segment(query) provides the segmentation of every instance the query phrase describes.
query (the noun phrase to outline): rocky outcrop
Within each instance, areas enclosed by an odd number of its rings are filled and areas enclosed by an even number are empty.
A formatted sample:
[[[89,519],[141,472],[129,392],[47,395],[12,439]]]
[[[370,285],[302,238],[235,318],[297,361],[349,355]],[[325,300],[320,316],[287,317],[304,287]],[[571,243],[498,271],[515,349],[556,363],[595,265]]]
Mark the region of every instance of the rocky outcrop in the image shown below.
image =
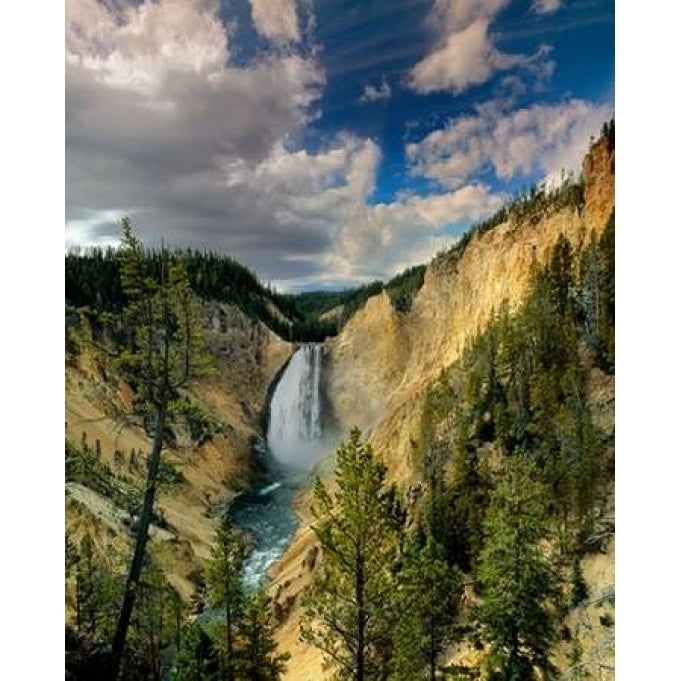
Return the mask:
[[[258,412],[265,408],[268,388],[274,377],[290,356],[292,349],[291,344],[284,341],[261,323],[248,317],[235,306],[211,302],[204,305],[204,317],[207,341],[224,380],[228,385],[231,392],[238,396],[242,403],[249,411]]]
[[[593,144],[583,163],[583,174],[585,186],[585,220],[588,228],[598,229],[604,225],[615,206],[615,151],[614,144],[606,135]]]
[[[410,481],[412,455],[418,434],[420,403],[426,388],[442,371],[458,359],[466,345],[486,324],[495,310],[506,300],[512,308],[521,301],[527,289],[534,263],[546,263],[559,235],[564,234],[578,251],[589,238],[592,230],[601,233],[614,206],[614,151],[609,148],[607,139],[603,138],[594,144],[584,162],[585,202],[583,209],[564,208],[545,215],[538,220],[507,221],[490,230],[474,234],[462,252],[455,250],[434,259],[428,267],[423,286],[415,297],[410,311],[405,314],[396,311],[385,294],[373,297],[349,322],[338,337],[327,342],[330,370],[329,386],[334,412],[345,433],[353,424],[368,432],[375,450],[388,464],[392,474],[406,483]]]

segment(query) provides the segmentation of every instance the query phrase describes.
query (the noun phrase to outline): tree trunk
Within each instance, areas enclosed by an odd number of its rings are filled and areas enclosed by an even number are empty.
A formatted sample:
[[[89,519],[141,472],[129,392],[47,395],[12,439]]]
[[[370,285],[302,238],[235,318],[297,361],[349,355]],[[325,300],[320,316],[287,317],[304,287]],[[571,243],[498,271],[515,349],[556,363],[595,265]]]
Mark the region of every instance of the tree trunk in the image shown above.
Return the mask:
[[[134,553],[126,583],[123,601],[118,619],[112,646],[112,655],[111,680],[116,681],[120,675],[122,658],[144,558],[148,536],[148,531],[151,521],[156,490],[157,476],[160,464],[167,403],[165,399],[157,409],[156,427],[147,475],[145,495],[136,538]]]
[[[356,681],[364,681],[365,671],[364,667],[365,643],[365,622],[364,599],[364,584],[363,561],[362,556],[357,556],[356,570],[357,568],[355,587],[356,585],[356,592],[355,596],[358,610],[357,615],[357,652]]]
[[[429,639],[430,637],[429,661],[430,681],[436,681],[436,661],[437,657],[436,640],[433,617],[431,615],[429,623]]]
[[[233,637],[232,627],[233,627],[232,619],[231,604],[228,604],[226,608],[227,650],[227,660],[226,677],[227,681],[234,681],[234,660]]]

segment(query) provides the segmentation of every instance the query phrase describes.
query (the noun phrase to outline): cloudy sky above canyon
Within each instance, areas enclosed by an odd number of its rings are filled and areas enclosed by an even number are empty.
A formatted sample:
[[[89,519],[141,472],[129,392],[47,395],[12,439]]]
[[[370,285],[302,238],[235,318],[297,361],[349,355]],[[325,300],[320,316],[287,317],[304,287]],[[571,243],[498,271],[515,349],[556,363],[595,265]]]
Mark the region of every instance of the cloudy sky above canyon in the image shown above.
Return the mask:
[[[120,218],[128,214],[147,245],[167,243],[228,253],[250,267],[265,281],[287,291],[338,287],[391,276],[451,245],[470,225],[489,215],[522,186],[560,177],[562,169],[577,169],[590,139],[614,113],[614,0],[212,0],[166,0],[137,2],[118,0],[66,0],[66,247],[118,244]]]

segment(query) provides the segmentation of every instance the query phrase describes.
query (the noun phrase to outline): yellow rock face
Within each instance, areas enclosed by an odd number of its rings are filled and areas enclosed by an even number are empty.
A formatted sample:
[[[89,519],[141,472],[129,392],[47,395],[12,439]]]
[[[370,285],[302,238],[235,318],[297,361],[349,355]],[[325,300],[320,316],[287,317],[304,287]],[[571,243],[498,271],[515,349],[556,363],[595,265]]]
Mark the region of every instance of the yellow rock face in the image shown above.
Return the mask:
[[[395,313],[386,294],[373,297],[351,320],[340,335],[326,344],[330,359],[329,392],[336,415],[345,433],[353,424],[369,432],[372,444],[397,477],[405,481],[409,476],[409,465],[418,419],[414,417],[426,387],[440,372],[458,359],[466,345],[486,324],[494,312],[507,300],[511,308],[521,302],[527,289],[534,262],[546,263],[559,236],[563,233],[579,251],[593,232],[601,233],[614,206],[614,150],[609,151],[606,138],[594,144],[584,162],[585,206],[582,212],[568,207],[535,220],[516,223],[511,220],[472,238],[461,255],[451,254],[438,257],[428,267],[423,286],[415,298],[408,314]]]

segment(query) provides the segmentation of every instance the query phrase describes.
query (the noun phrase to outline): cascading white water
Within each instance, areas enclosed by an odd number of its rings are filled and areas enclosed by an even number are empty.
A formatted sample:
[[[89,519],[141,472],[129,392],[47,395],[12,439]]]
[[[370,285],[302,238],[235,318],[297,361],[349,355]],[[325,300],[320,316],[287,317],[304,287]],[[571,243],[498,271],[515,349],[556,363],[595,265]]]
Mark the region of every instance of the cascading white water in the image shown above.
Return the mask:
[[[320,389],[322,344],[306,344],[294,354],[276,387],[270,405],[270,414],[267,438],[269,448],[275,459],[284,464],[307,469],[324,453],[325,447],[322,431]]]

